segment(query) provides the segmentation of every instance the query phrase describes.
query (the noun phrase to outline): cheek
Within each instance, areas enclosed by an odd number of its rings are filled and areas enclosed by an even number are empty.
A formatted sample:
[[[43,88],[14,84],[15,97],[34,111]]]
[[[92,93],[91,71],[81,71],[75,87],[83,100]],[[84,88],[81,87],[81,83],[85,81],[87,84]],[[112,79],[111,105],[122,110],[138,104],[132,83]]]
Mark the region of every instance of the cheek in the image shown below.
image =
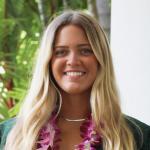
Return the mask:
[[[92,60],[90,64],[89,62],[89,66],[90,70],[89,70],[91,73],[91,78],[95,81],[99,68],[99,66],[98,62],[94,60],[93,62]]]
[[[87,61],[87,66],[89,66],[89,70],[90,68],[93,72],[97,72],[98,68],[99,68],[99,64],[97,60],[95,59],[97,58],[93,58],[93,59]]]
[[[52,68],[52,74],[54,78],[57,74],[58,68],[57,62],[53,62],[51,66]]]
[[[56,59],[52,59],[51,62],[51,72],[54,79],[56,75],[57,65],[57,61],[54,60]]]
[[[58,79],[60,75],[62,75],[63,70],[63,66],[64,66],[62,61],[58,60],[52,60],[51,66],[52,70],[52,74],[55,79],[57,80]]]
[[[51,62],[51,72],[53,76],[54,74],[55,69],[53,68],[55,68],[55,64],[53,60]]]

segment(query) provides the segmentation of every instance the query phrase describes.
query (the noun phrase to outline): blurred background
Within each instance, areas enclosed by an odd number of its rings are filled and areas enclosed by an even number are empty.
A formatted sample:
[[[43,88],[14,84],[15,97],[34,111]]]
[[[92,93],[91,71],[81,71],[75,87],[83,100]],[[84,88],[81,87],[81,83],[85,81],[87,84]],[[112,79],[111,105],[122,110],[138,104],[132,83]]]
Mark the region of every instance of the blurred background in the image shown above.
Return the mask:
[[[105,30],[109,36],[110,28],[110,0],[103,0],[99,1],[93,0],[0,0],[0,122],[14,116],[18,113],[20,105],[26,94],[28,87],[30,78],[32,74],[32,67],[34,64],[34,60],[39,43],[42,32],[46,26],[50,21],[50,19],[59,13],[64,10],[71,9],[79,9],[84,11],[90,14],[99,20],[104,20],[103,23]]]
[[[61,11],[69,9],[82,10],[96,18],[99,21],[105,32],[111,45],[115,71],[121,99],[121,105],[124,113],[135,117],[148,124],[150,124],[150,69],[149,65],[150,63],[150,42],[149,38],[150,32],[150,0],[128,0],[124,1],[114,0],[44,0],[0,0],[0,122],[15,116],[18,112],[21,104],[26,94],[32,73],[32,68],[34,64],[36,53],[43,30],[54,16],[60,13]]]

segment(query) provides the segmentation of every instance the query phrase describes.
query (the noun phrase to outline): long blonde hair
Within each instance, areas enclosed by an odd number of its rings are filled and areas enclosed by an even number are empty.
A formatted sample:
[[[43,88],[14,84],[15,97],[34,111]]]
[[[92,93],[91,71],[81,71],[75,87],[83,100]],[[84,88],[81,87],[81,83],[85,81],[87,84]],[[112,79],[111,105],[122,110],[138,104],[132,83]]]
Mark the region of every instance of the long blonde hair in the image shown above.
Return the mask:
[[[100,132],[103,138],[103,148],[106,150],[134,150],[135,148],[134,139],[132,133],[129,128],[120,109],[119,98],[116,87],[115,80],[114,72],[110,50],[108,42],[104,33],[102,29],[96,20],[92,17],[82,12],[78,11],[67,11],[62,14],[54,19],[47,27],[44,33],[38,53],[37,61],[33,75],[30,88],[26,97],[23,105],[17,118],[16,123],[13,128],[10,132],[7,139],[6,143],[5,150],[18,150],[22,149],[35,150],[39,131],[49,118],[56,105],[58,99],[62,100],[59,93],[50,79],[51,68],[50,67],[50,62],[52,55],[54,42],[56,33],[60,27],[64,26],[68,24],[72,24],[80,26],[85,32],[87,36],[99,64],[99,69],[94,83],[92,88],[90,101],[91,103],[91,110],[93,119],[96,125],[96,129]],[[100,125],[102,121],[102,125]]]

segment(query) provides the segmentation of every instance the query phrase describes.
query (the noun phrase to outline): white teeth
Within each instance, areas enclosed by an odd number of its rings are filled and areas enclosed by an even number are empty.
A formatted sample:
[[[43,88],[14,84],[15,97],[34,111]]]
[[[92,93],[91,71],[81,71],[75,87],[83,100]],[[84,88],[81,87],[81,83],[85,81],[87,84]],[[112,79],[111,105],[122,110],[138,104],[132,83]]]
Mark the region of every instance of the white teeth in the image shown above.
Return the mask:
[[[81,76],[85,73],[83,72],[66,72],[65,74],[68,76]]]

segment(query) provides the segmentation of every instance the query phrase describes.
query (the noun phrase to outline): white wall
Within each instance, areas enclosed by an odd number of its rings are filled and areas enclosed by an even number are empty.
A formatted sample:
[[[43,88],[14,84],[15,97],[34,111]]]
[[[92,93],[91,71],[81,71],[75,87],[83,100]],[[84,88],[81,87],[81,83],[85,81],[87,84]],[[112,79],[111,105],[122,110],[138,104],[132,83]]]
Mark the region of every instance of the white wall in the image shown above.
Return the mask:
[[[140,120],[150,125],[150,0],[112,0],[111,21],[111,44],[112,52],[114,63],[118,86],[120,88],[120,92],[122,103],[123,112]]]

